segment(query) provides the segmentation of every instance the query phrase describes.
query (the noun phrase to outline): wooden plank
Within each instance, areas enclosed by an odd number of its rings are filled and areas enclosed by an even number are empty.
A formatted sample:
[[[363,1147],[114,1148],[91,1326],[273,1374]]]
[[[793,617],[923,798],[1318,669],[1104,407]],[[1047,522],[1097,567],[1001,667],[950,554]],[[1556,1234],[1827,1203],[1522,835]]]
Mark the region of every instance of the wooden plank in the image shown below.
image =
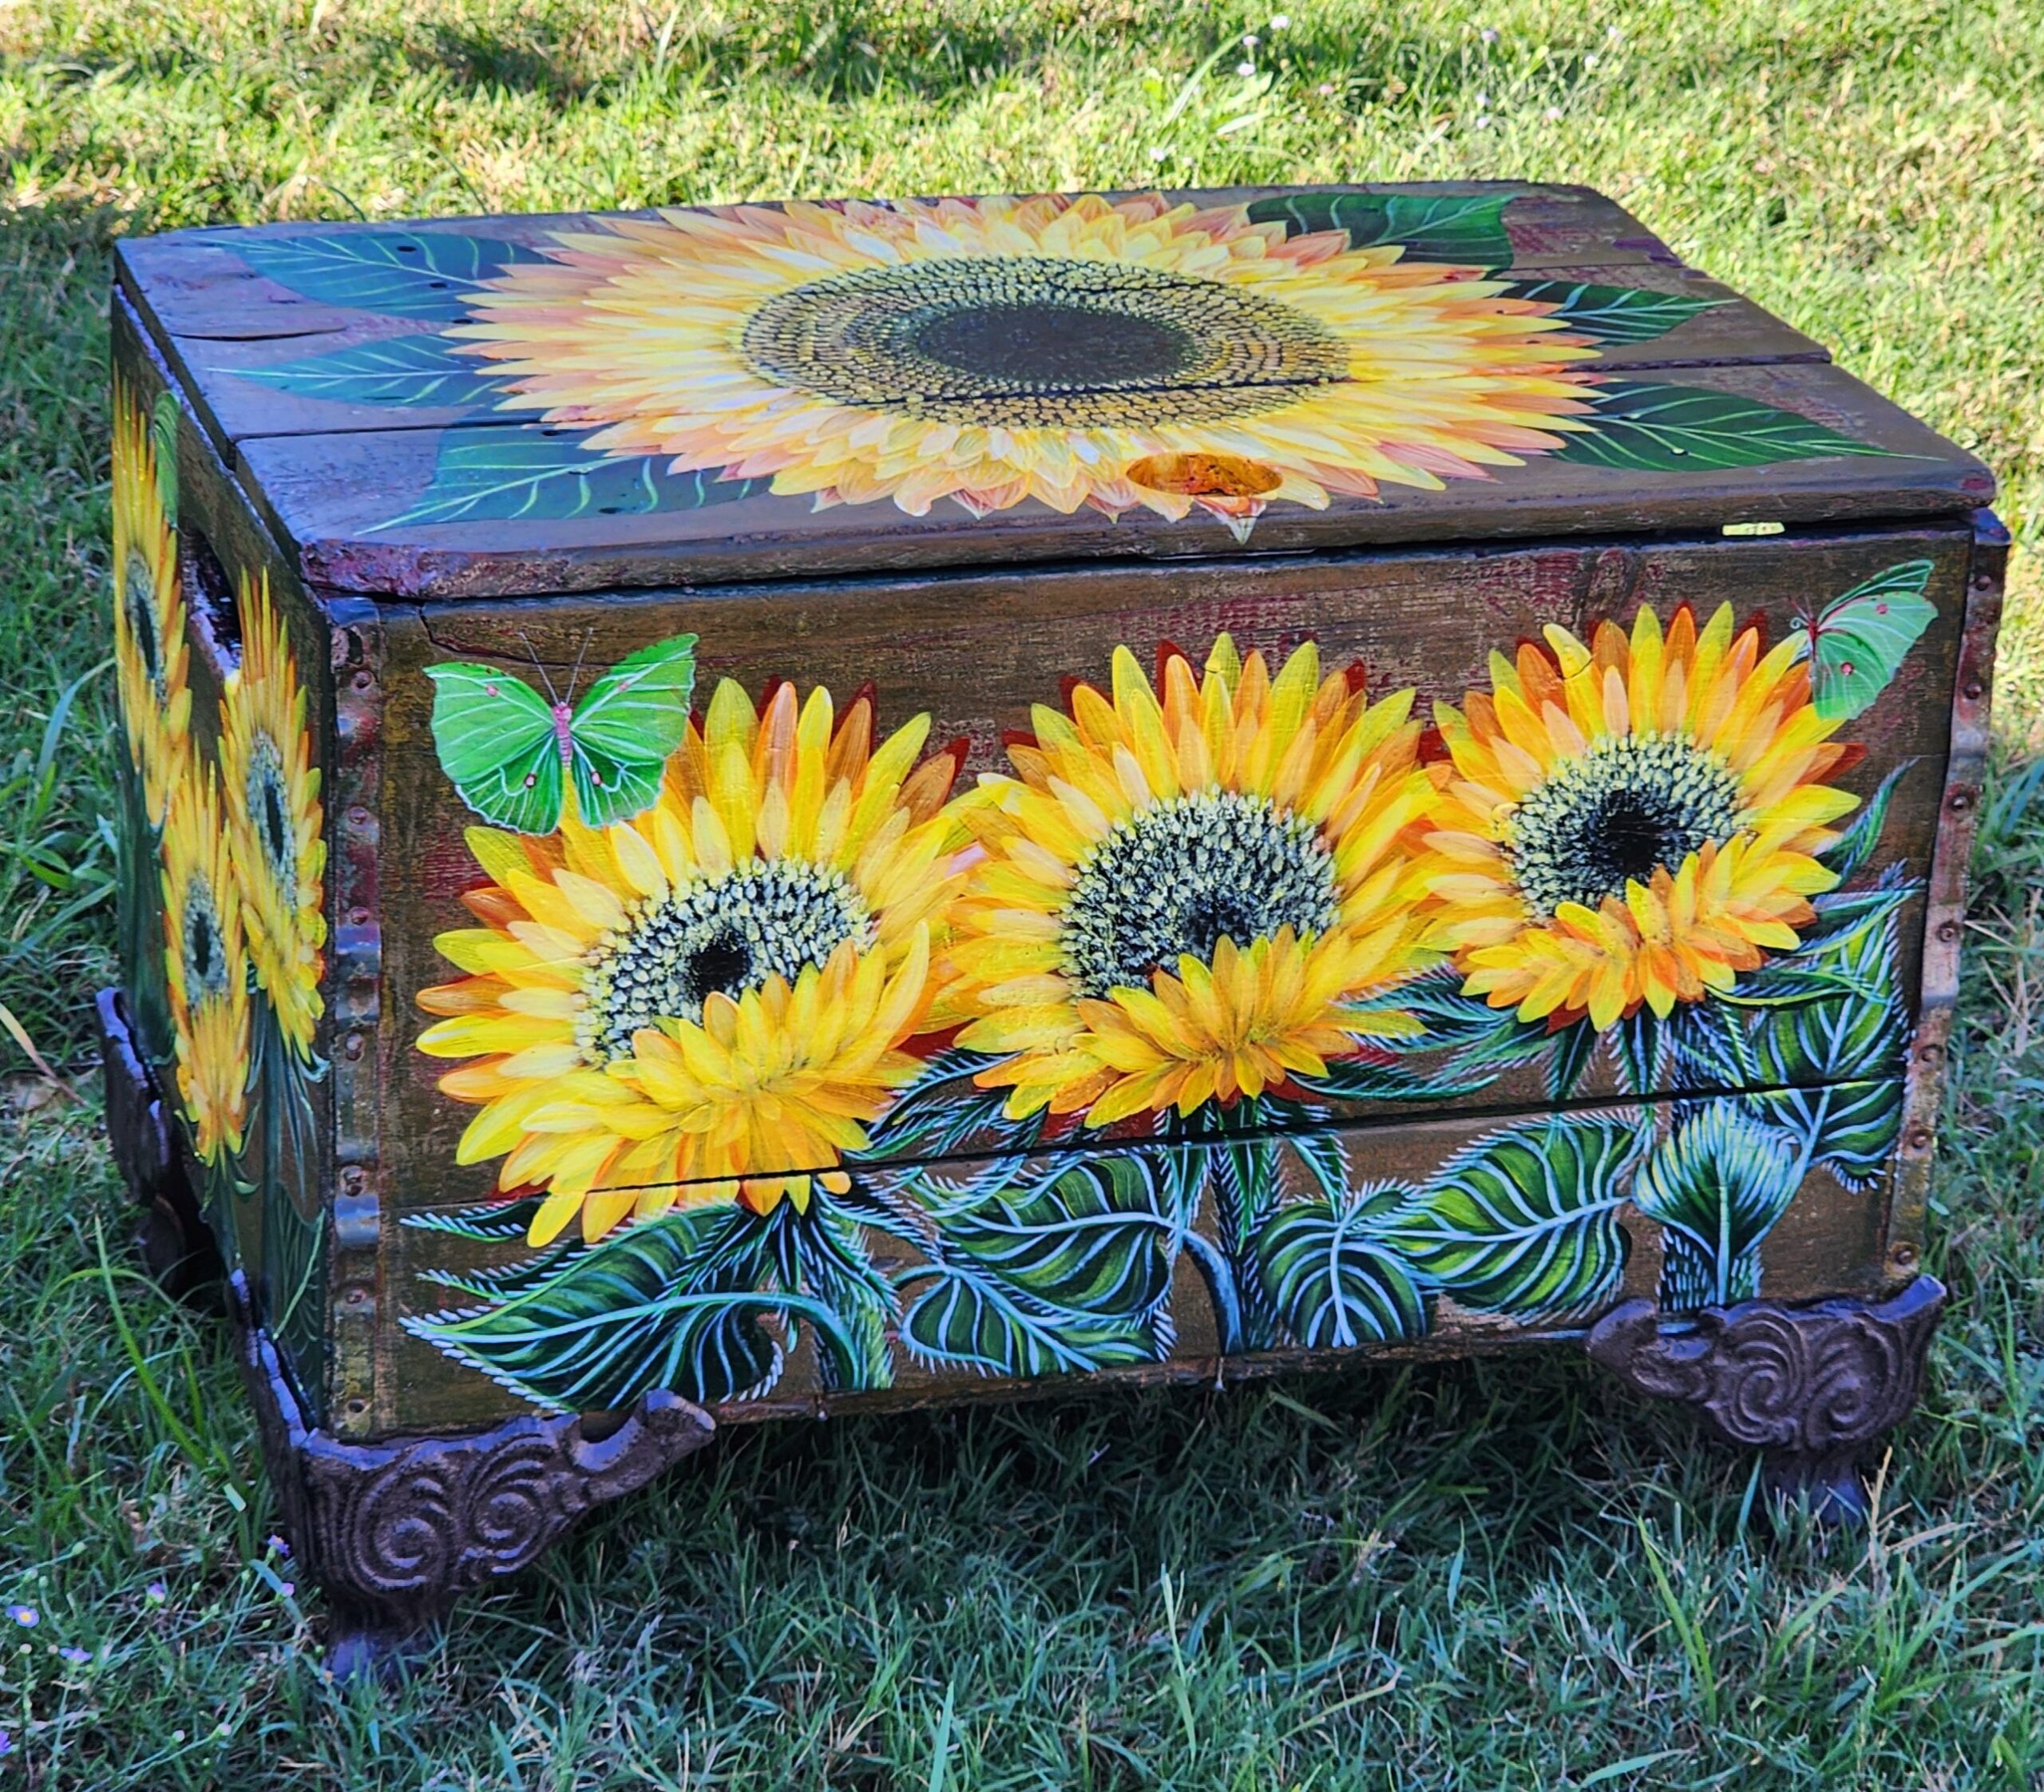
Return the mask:
[[[1669,1314],[1723,1294],[1789,1301],[1872,1294],[1879,1286],[1882,1187],[1847,1188],[1822,1168],[1797,1175],[1789,1156],[1775,1160],[1762,1207],[1727,1230],[1689,1174],[1719,1137],[1750,1137],[1754,1117],[1725,1099],[1700,1105],[1635,1104],[1571,1115],[1416,1120],[1388,1131],[1317,1135],[1310,1156],[1281,1147],[1261,1160],[1264,1203],[1250,1227],[1230,1233],[1217,1148],[1132,1148],[1110,1178],[1097,1159],[1017,1158],[949,1164],[938,1181],[868,1177],[858,1206],[869,1221],[832,1230],[836,1261],[862,1266],[869,1296],[808,1296],[841,1324],[868,1307],[883,1366],[839,1348],[826,1376],[812,1321],[763,1396],[719,1402],[720,1421],[857,1413],[1133,1382],[1222,1382],[1258,1373],[1567,1342],[1620,1299],[1653,1296]],[[610,1338],[601,1302],[562,1296],[592,1330],[572,1363],[551,1318],[504,1308],[470,1279],[533,1268],[537,1255],[519,1241],[486,1243],[433,1224],[406,1224],[393,1231],[379,1432],[459,1430],[495,1421],[537,1393],[579,1410],[626,1404],[653,1374],[693,1398],[705,1393],[687,1352],[668,1358],[678,1315]],[[613,1235],[595,1259],[572,1249],[533,1272],[554,1287],[577,1285],[580,1262],[611,1275],[624,1262],[658,1265],[685,1283],[691,1255],[714,1237],[727,1265],[749,1262],[750,1240],[771,1231],[784,1240],[823,1236],[820,1195],[805,1212],[707,1209]],[[1537,1213],[1514,1195],[1545,1168],[1563,1191]],[[493,1309],[487,1325],[446,1330],[448,1317]],[[1191,1213],[1198,1242],[1185,1243],[1178,1215]]]
[[[388,608],[381,832],[389,862],[409,869],[383,889],[382,990],[386,1201],[392,1213],[486,1199],[493,1165],[455,1166],[455,1144],[473,1110],[442,1096],[435,1084],[449,1065],[415,1051],[418,992],[454,974],[432,942],[439,932],[468,923],[460,894],[483,881],[461,839],[473,817],[438,767],[430,731],[430,664],[481,658],[536,680],[529,650],[564,684],[570,667],[608,665],[640,645],[684,629],[699,634],[697,703],[727,676],[756,695],[776,679],[826,685],[842,700],[871,685],[883,730],[928,712],[933,740],[963,739],[967,777],[1007,768],[1004,739],[1030,728],[1032,703],[1056,703],[1068,676],[1105,686],[1114,649],[1126,644],[1147,667],[1167,640],[1200,656],[1220,631],[1277,660],[1310,636],[1327,668],[1361,663],[1376,692],[1414,688],[1420,711],[1489,686],[1485,657],[1558,624],[1584,636],[1603,617],[1626,623],[1646,605],[1665,620],[1686,601],[1706,613],[1724,600],[1780,640],[1800,611],[1901,563],[1931,561],[1926,593],[1939,613],[1876,705],[1847,731],[1866,755],[1836,781],[1864,799],[1895,775],[1880,851],[1860,881],[1884,868],[1919,883],[1929,870],[1971,543],[1964,528],[1622,545],[1571,543],[1503,550],[1345,555],[1300,562],[980,574],[965,577],[751,588],[406,612]],[[1530,1061],[1465,1097],[1484,1112],[1537,1106],[1548,1100],[1546,1066]],[[1914,898],[1898,915],[1897,989],[1912,1009],[1923,911]],[[1360,1099],[1331,1110],[1357,1124],[1430,1104]],[[1586,1098],[1618,1088],[1618,1064],[1608,1052],[1591,1061],[1579,1088]],[[1700,1069],[1664,1065],[1665,1090],[1713,1087]]]
[[[551,242],[559,233],[589,229],[609,219],[648,219],[658,214],[644,210],[596,214],[572,213],[364,222],[295,223],[256,227],[210,227],[122,240],[115,251],[119,279],[162,337],[258,339],[344,329],[362,315],[356,307],[322,301],[259,273],[236,248],[317,238],[469,236],[530,247]],[[1643,225],[1609,200],[1586,188],[1508,183],[1444,182],[1364,184],[1316,188],[1247,187],[1173,192],[1168,198],[1206,206],[1249,202],[1282,193],[1388,194],[1408,197],[1515,194],[1504,216],[1513,270],[1563,267],[1634,268],[1676,264],[1679,259]]]
[[[254,436],[301,435],[398,429],[438,428],[506,420],[504,391],[486,386],[490,363],[474,356],[439,355],[424,370],[399,359],[408,348],[443,343],[443,326],[357,312],[343,327],[304,335],[219,337],[191,335],[171,338],[167,348],[223,446]],[[1614,373],[1758,363],[1828,360],[1824,347],[1693,269],[1650,264],[1623,273],[1623,287],[1701,307],[1662,335],[1602,345],[1595,367]],[[361,375],[345,376],[335,358],[394,343],[391,367],[372,399],[331,394],[361,388]],[[1619,280],[1608,267],[1590,264],[1541,270],[1540,297],[1557,304],[1587,285]],[[451,395],[454,402],[420,402],[436,393]]]
[[[537,425],[247,439],[237,450],[240,474],[311,581],[372,595],[444,600],[803,575],[840,571],[1082,559],[1230,557],[1246,565],[1266,555],[1415,541],[1697,529],[1753,521],[1828,523],[1967,513],[1992,494],[1993,478],[1975,462],[1835,366],[1785,364],[1687,371],[1683,388],[1788,413],[1873,450],[1717,470],[1647,471],[1534,455],[1485,479],[1452,478],[1439,491],[1385,485],[1374,500],[1335,497],[1323,510],[1278,504],[1254,521],[1246,541],[1219,521],[1194,513],[1175,522],[1144,509],[1111,519],[1085,508],[1068,516],[1030,502],[975,520],[952,505],[909,517],[889,502],[815,509],[807,498],[762,494],[718,502],[732,487],[706,482],[697,508],[629,512],[643,492],[636,475],[616,493],[592,488],[588,514],[541,520],[404,521],[429,500],[442,442],[513,458],[545,449],[549,431]]]

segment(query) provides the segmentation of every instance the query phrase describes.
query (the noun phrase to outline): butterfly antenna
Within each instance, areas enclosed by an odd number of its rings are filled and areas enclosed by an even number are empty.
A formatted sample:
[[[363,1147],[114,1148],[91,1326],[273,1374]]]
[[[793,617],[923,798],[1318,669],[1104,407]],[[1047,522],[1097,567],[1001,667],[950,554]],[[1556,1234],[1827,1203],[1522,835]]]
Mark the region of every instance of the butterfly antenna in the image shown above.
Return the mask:
[[[525,631],[521,628],[518,632],[521,640],[525,644],[528,656],[545,687],[550,703],[557,706],[561,700],[553,684],[548,671],[533,648]]]
[[[593,641],[593,628],[585,634],[584,640],[578,649],[577,656],[571,672],[565,701],[570,704],[573,703],[580,671],[588,649]]]

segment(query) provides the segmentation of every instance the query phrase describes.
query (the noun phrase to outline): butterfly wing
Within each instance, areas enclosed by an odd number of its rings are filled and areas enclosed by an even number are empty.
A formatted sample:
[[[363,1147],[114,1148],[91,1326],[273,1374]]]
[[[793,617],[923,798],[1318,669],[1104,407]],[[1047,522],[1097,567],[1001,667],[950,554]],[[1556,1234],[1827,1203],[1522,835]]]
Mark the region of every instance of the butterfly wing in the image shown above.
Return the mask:
[[[695,634],[663,640],[631,654],[598,677],[576,708],[569,725],[571,762],[578,811],[589,826],[603,827],[638,813],[655,801],[666,760],[686,738],[693,685]]]
[[[450,663],[426,668],[435,687],[431,728],[441,765],[469,807],[492,824],[527,834],[550,833],[558,826],[562,797],[561,767],[551,713],[546,704],[521,679],[495,668],[469,663]]]
[[[1932,561],[1921,559],[1891,567],[1824,605],[1814,619],[1804,618],[1815,707],[1825,720],[1848,720],[1864,712],[1891,682],[1906,655],[1936,616],[1936,606],[1923,596],[1933,569]]]

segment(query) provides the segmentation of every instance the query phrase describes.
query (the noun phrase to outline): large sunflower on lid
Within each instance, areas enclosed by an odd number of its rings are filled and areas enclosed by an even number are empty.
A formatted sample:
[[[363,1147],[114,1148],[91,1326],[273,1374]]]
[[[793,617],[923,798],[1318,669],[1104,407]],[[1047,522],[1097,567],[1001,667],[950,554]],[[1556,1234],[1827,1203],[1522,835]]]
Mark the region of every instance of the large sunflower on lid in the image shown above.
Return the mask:
[[[501,1157],[500,1187],[545,1189],[529,1239],[545,1244],[579,1215],[584,1238],[600,1239],[630,1213],[648,1218],[680,1203],[737,1201],[765,1213],[786,1199],[806,1207],[813,1173],[842,1192],[841,1161],[920,1065],[903,1048],[927,1013],[933,933],[957,882],[949,862],[962,837],[945,805],[957,761],[948,752],[918,761],[929,723],[921,716],[874,747],[872,699],[862,695],[839,716],[827,692],[778,685],[762,708],[727,679],[669,761],[658,799],[642,814],[599,831],[581,826],[569,807],[556,835],[529,837],[471,828],[468,842],[490,881],[465,898],[481,926],[440,935],[438,950],[467,975],[419,994],[421,1006],[444,1017],[418,1037],[427,1054],[473,1060],[441,1078],[442,1092],[480,1107],[457,1152],[465,1164]]]
[[[772,479],[774,490],[850,504],[889,498],[912,515],[948,497],[980,515],[1034,498],[1068,513],[1087,504],[1113,515],[1139,505],[1178,518],[1197,504],[1238,523],[1278,499],[1321,507],[1334,492],[1373,497],[1383,482],[1429,488],[1559,446],[1586,405],[1567,370],[1595,355],[1543,304],[1512,298],[1477,269],[1405,262],[1398,246],[1354,248],[1341,230],[1292,236],[1234,204],[1203,209],[1151,194],[678,209],[557,236],[549,260],[515,263],[477,294],[464,335],[506,376],[516,403],[560,424],[595,427],[588,445],[616,454],[667,456],[671,470]]]
[[[1523,644],[1515,661],[1491,656],[1492,690],[1436,712],[1452,763],[1441,767],[1428,839],[1455,868],[1433,882],[1434,942],[1452,953],[1469,992],[1529,1021],[1589,1020],[1601,1030],[1645,1006],[1658,1017],[1732,985],[1769,952],[1792,950],[1813,912],[1808,899],[1837,882],[1816,856],[1838,838],[1828,825],[1856,806],[1856,796],[1823,781],[1858,758],[1858,748],[1830,740],[1841,719],[1824,720],[1812,701],[1808,668],[1792,638],[1765,652],[1757,627],[1736,632],[1729,605],[1700,628],[1685,605],[1665,631],[1654,610],[1642,608],[1628,633],[1606,621],[1587,645],[1558,626],[1545,630],[1547,648]]]
[[[1314,645],[1300,646],[1274,675],[1260,652],[1243,660],[1222,634],[1200,670],[1173,649],[1163,654],[1159,694],[1125,646],[1113,655],[1111,694],[1077,685],[1068,712],[1037,706],[1032,739],[1009,747],[1017,776],[987,779],[967,817],[985,852],[955,910],[942,1018],[964,1021],[959,1044],[999,1058],[977,1080],[1008,1091],[1009,1114],[1078,1115],[1091,1125],[1255,1097],[1294,1078],[1325,1076],[1330,1061],[1420,1030],[1385,994],[1435,958],[1421,948],[1417,906],[1431,862],[1405,839],[1432,787],[1417,763],[1410,690],[1371,703],[1356,670],[1323,674]]]

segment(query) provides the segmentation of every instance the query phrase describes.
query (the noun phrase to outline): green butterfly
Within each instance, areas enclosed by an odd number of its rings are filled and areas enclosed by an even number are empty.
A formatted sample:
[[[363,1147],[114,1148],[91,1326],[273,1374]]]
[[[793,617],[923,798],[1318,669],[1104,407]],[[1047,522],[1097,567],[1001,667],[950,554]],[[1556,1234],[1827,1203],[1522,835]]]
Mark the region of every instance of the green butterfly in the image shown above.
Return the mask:
[[[1934,566],[1930,560],[1917,560],[1888,569],[1828,603],[1819,612],[1799,613],[1796,621],[1804,634],[1800,656],[1810,662],[1814,704],[1820,718],[1832,721],[1849,720],[1866,711],[1891,681],[1906,655],[1937,615],[1936,607],[1923,596]]]
[[[521,678],[482,664],[452,662],[426,668],[436,688],[430,726],[441,764],[466,804],[490,823],[525,834],[552,833],[561,823],[565,778],[572,780],[576,814],[588,827],[605,827],[649,807],[657,794],[665,762],[687,735],[697,636],[687,633],[635,652],[597,678],[579,702],[545,700]]]

